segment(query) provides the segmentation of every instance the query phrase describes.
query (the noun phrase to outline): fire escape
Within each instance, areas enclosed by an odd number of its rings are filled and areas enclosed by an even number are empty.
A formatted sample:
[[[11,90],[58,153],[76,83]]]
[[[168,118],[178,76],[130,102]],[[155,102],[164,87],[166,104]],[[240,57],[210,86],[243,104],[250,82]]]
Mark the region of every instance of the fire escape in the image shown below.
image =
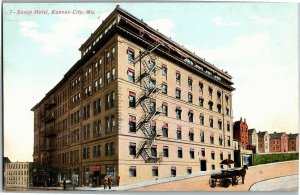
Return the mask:
[[[145,59],[146,55],[151,57],[151,52],[157,48],[161,44],[157,43],[148,48],[145,52],[140,52],[140,54],[137,58],[134,63],[140,62],[140,70],[141,68],[140,74],[137,78],[137,82],[139,82],[142,87],[143,91],[139,96],[136,104],[142,106],[143,114],[139,120],[137,124],[137,130],[141,130],[145,136],[139,145],[137,149],[136,158],[137,158],[141,155],[143,159],[144,159],[146,163],[156,163],[162,161],[162,153],[158,156],[154,153],[154,157],[151,150],[153,142],[157,139],[158,135],[156,131],[156,127],[151,124],[154,119],[161,112],[156,109],[156,105],[150,99],[159,91],[159,87],[156,85],[156,81],[154,76],[159,68],[157,66],[153,60],[149,60],[148,64]]]
[[[54,98],[49,99],[44,105],[44,112],[41,116],[41,122],[45,123],[44,124],[44,127],[42,133],[42,139],[43,139],[40,150],[41,150],[46,157],[45,161],[43,158],[42,163],[42,164],[50,168],[52,167],[53,153],[54,150],[56,150],[56,146],[55,139],[56,135],[55,128],[54,124],[55,120],[54,112],[52,108],[56,105]]]

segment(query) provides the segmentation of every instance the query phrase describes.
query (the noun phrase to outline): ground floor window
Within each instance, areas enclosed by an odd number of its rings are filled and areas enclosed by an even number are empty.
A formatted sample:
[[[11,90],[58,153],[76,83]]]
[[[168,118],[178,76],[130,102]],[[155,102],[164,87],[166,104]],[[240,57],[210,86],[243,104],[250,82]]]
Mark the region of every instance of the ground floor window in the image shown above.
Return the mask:
[[[174,177],[176,176],[176,167],[171,167],[171,176]]]
[[[188,167],[187,170],[187,174],[190,175],[192,174],[192,167]]]
[[[130,166],[129,169],[129,177],[136,177],[136,166]]]
[[[158,167],[157,166],[153,166],[152,169],[152,176],[158,176]]]

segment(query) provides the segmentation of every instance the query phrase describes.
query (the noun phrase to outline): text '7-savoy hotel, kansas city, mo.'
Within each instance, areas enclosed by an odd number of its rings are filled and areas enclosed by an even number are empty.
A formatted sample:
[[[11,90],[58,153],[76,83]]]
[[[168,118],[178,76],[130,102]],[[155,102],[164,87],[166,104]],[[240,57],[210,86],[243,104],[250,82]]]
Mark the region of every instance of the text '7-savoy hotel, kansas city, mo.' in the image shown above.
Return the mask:
[[[34,162],[52,166],[58,169],[64,178],[71,179],[72,174],[77,174],[79,179],[79,185],[87,185],[89,181],[88,177],[106,174],[111,176],[113,181],[119,176],[121,185],[160,178],[186,175],[202,171],[220,169],[220,163],[222,159],[233,158],[233,137],[232,96],[233,86],[232,77],[227,73],[195,55],[148,25],[117,6],[114,10],[80,47],[81,57],[71,68],[54,88],[50,90],[42,100],[31,109],[34,113]]]

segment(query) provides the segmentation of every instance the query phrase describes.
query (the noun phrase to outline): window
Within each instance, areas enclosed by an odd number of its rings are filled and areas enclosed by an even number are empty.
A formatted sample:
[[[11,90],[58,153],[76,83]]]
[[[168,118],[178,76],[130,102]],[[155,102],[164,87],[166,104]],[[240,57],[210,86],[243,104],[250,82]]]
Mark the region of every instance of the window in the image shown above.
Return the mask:
[[[214,160],[215,160],[215,154],[213,150],[211,153],[211,159]]]
[[[180,72],[177,71],[176,74],[176,81],[179,85],[180,83],[181,76]]]
[[[205,133],[204,135],[204,131],[201,131],[200,134],[200,142],[203,143],[205,142],[204,137]]]
[[[193,111],[191,109],[188,114],[189,122],[193,122]]]
[[[116,124],[115,117],[113,114],[110,119],[111,125],[111,132],[115,132],[116,130]]]
[[[110,73],[111,72],[107,72],[106,75],[106,83],[109,84],[111,82]]]
[[[231,159],[231,155],[232,154],[228,153],[228,159]]]
[[[134,155],[135,157],[136,153],[136,143],[130,143],[129,146],[129,153],[130,155]]]
[[[110,100],[111,98],[110,104],[110,108],[113,108],[115,105],[115,93],[113,90],[110,94]]]
[[[226,104],[228,104],[229,98],[226,94],[225,96],[225,100]]]
[[[115,68],[113,68],[111,72],[112,77],[112,81],[116,79],[116,77]]]
[[[168,104],[165,102],[163,102],[162,107],[162,112],[163,116],[168,116]]]
[[[203,92],[203,83],[199,82],[199,91],[202,92]]]
[[[209,120],[210,127],[213,128],[213,119],[211,117]]]
[[[129,132],[136,132],[136,117],[134,116],[130,116],[129,123]]]
[[[208,89],[209,95],[210,96],[212,97],[213,90],[210,86]]]
[[[115,57],[115,48],[113,46],[112,50],[112,54],[111,58],[114,59]]]
[[[177,129],[176,133],[177,131],[177,139],[182,139],[182,133],[181,126],[178,126]]]
[[[230,129],[230,123],[227,123],[227,130],[229,133]]]
[[[194,141],[194,130],[191,128],[189,131],[189,139],[190,141]]]
[[[99,121],[95,121],[93,124],[93,137],[97,137],[101,136],[101,130],[102,132],[101,127],[101,120],[97,120]]]
[[[129,169],[129,177],[136,177],[136,166],[130,166]]]
[[[204,99],[200,97],[199,100],[199,106],[202,107],[203,107],[204,101]]]
[[[111,130],[110,129],[110,118],[109,117],[105,117],[105,130],[106,134],[109,134]]]
[[[135,57],[135,53],[134,49],[130,48],[127,49],[128,59],[130,61],[134,61]]]
[[[201,156],[204,157],[205,157],[205,149],[201,149]]]
[[[220,159],[222,162],[223,158],[223,152],[221,152],[220,155]]]
[[[200,124],[203,125],[204,125],[204,115],[202,114],[201,113],[199,118],[200,120]]]
[[[169,151],[168,146],[164,146],[163,149],[163,157],[169,157]]]
[[[213,102],[211,101],[209,101],[208,104],[210,110],[213,110]]]
[[[230,113],[229,108],[226,108],[226,115],[228,115],[229,117]]]
[[[105,96],[105,110],[108,110],[110,107],[110,96],[111,95],[107,94]]]
[[[221,104],[218,104],[217,107],[218,113],[221,113]]]
[[[211,166],[213,171],[214,169],[215,171],[215,165],[213,164]]]
[[[210,144],[214,144],[214,135],[212,135],[214,134],[210,135]]]
[[[152,169],[152,176],[158,176],[158,166],[153,166]]]
[[[166,83],[163,83],[162,86],[162,92],[163,94],[167,94],[167,92],[168,88]]]
[[[223,140],[222,135],[219,135],[219,145],[221,146],[223,142]]]
[[[174,166],[175,167],[171,167],[171,177],[175,177],[176,175],[176,167]]]
[[[165,122],[162,128],[162,131],[163,137],[168,137],[168,124],[166,123]]]
[[[176,119],[182,120],[181,119],[181,113],[182,111],[180,107],[177,107],[175,111],[176,113]]]
[[[217,97],[220,102],[221,96],[221,92],[219,91],[217,91]]]
[[[129,107],[134,108],[136,107],[136,94],[133,92],[129,92],[129,98],[128,96],[129,102]]]
[[[192,167],[188,167],[187,170],[187,174],[190,175],[192,174]]]
[[[157,157],[157,146],[154,146],[154,144],[151,148],[151,156],[153,157]]]
[[[151,78],[149,82],[149,86],[150,90],[154,90],[156,87],[156,82],[155,78]]]
[[[220,120],[218,120],[218,127],[221,131],[222,129],[222,121]]]
[[[227,144],[230,148],[231,143],[230,145],[230,136],[227,136]]]
[[[176,100],[177,99],[181,99],[181,92],[180,88],[176,88],[175,95]]]
[[[163,76],[167,76],[167,67],[164,65],[162,65],[162,74]]]
[[[105,156],[109,156],[109,150],[110,152],[109,143],[106,143],[105,146]]]
[[[149,69],[152,70],[155,66],[155,64],[156,66],[155,61],[151,60],[148,61],[149,67]]]
[[[191,90],[192,86],[193,81],[191,77],[189,77],[188,80],[188,85],[190,88]]]
[[[100,76],[99,81],[99,87],[102,88],[103,86],[102,78]]]
[[[191,103],[193,102],[193,97],[192,93],[189,93],[188,96],[188,102]]]
[[[128,81],[132,83],[135,83],[135,71],[134,70],[129,68],[128,71]]]
[[[194,151],[194,149],[190,149],[190,158],[193,159],[195,158]]]
[[[110,145],[110,154],[111,156],[115,154],[115,146],[114,142],[111,142]]]
[[[84,106],[84,111],[83,109],[84,113],[83,112],[84,115],[84,119],[88,119],[90,116],[90,105],[86,105],[88,106]]]
[[[177,151],[178,157],[179,158],[183,158],[183,154],[182,149],[180,146]]]

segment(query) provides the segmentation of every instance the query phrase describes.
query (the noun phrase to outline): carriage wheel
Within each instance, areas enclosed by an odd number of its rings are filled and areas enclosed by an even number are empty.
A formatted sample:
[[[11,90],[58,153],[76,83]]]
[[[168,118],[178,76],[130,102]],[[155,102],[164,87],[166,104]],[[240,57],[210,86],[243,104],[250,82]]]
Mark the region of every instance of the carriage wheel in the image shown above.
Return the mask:
[[[230,186],[231,182],[231,180],[227,178],[225,178],[221,180],[221,183],[223,187],[228,188]]]
[[[209,185],[212,189],[213,188],[216,186],[216,180],[212,178],[210,178],[209,181]]]
[[[238,177],[236,176],[235,175],[232,179],[232,186],[236,186],[238,183]]]

